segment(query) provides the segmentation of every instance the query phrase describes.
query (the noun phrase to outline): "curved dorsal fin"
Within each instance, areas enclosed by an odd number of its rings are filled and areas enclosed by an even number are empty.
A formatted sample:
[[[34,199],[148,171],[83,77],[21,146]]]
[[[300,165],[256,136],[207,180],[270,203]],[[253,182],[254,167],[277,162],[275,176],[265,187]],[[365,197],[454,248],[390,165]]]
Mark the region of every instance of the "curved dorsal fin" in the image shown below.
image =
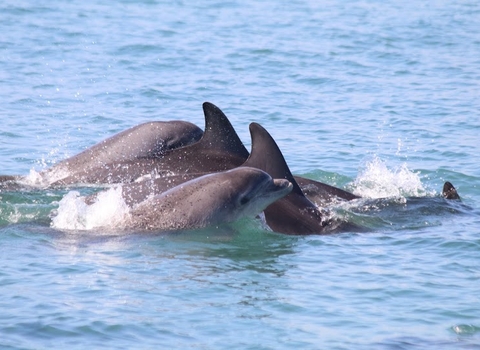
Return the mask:
[[[453,184],[447,181],[448,182],[445,182],[443,187],[442,194],[445,199],[451,199],[460,200],[460,196],[459,196],[457,191]]]
[[[277,144],[270,134],[258,123],[251,123],[249,127],[252,141],[251,152],[249,157],[243,165],[258,168],[268,173],[273,178],[284,178],[291,182],[293,186],[292,192],[304,196],[298,184],[294,178]]]
[[[249,154],[227,117],[218,107],[213,104],[208,102],[204,102],[203,107],[205,118],[205,130],[202,138],[198,142],[194,147],[201,147],[210,149],[215,148],[222,152],[232,153],[247,160]]]

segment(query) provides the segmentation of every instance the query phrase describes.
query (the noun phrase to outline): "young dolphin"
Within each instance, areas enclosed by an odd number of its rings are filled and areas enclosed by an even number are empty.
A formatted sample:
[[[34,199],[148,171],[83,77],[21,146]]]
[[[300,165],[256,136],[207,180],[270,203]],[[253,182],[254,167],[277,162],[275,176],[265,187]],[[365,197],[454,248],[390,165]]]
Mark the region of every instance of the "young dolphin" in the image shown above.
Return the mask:
[[[167,231],[199,228],[233,222],[245,217],[256,216],[272,203],[292,191],[292,186],[288,180],[282,179],[274,179],[266,173],[258,169],[246,167],[239,167],[232,170],[205,175],[186,182],[163,193],[150,198],[137,205],[131,210],[130,217],[127,221],[126,227],[138,229]]]

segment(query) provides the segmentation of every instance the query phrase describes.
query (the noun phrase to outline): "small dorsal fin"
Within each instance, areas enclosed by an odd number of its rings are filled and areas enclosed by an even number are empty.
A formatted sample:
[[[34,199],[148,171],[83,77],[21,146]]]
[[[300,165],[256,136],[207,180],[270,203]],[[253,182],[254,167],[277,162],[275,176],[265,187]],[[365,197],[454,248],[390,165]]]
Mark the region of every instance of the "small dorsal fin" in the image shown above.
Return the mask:
[[[275,141],[269,133],[258,123],[251,123],[249,127],[252,141],[251,152],[249,157],[243,165],[257,168],[266,172],[274,178],[284,178],[291,182],[293,186],[292,192],[304,196],[298,184],[294,178],[285,160],[283,155]]]
[[[459,200],[460,198],[457,191],[453,185],[453,184],[447,181],[444,185],[443,187],[442,194],[445,199],[452,199]]]
[[[210,149],[215,148],[223,152],[233,153],[239,157],[248,158],[249,154],[227,117],[218,107],[211,103],[207,102],[203,103],[203,107],[205,118],[205,130],[203,136],[195,147],[202,147]]]

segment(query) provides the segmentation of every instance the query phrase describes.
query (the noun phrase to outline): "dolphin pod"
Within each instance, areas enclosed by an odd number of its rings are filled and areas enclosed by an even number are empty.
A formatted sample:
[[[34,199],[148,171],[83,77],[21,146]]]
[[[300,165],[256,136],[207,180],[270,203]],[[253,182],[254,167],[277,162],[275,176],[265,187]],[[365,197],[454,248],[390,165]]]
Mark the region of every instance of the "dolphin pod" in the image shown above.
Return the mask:
[[[324,208],[339,201],[351,201],[359,197],[347,191],[313,180],[297,176],[293,176],[280,150],[271,135],[258,123],[250,123],[250,132],[252,140],[251,153],[247,151],[225,114],[213,104],[205,101],[203,108],[205,119],[205,131],[190,123],[179,121],[144,123],[115,135],[70,158],[40,173],[42,186],[54,187],[84,184],[122,184],[122,197],[132,210],[131,226],[145,228],[166,229],[196,227],[192,222],[201,222],[202,209],[197,210],[196,218],[184,223],[179,219],[189,214],[184,205],[178,205],[175,215],[168,215],[167,207],[172,205],[172,198],[184,197],[186,192],[196,194],[191,196],[190,207],[201,207],[208,197],[215,198],[222,204],[221,195],[227,191],[212,186],[218,179],[231,177],[238,174],[230,169],[257,168],[275,180],[282,179],[291,184],[289,191],[268,203],[263,210],[266,222],[274,232],[295,235],[320,234],[343,231],[362,230],[362,228],[332,217]],[[461,199],[451,183],[446,182],[441,195],[447,199]],[[238,206],[228,206],[224,200],[223,205],[231,209],[222,215],[226,218],[236,217],[245,211]],[[220,208],[215,210],[218,215],[203,209],[205,222],[216,225],[218,221],[205,219],[213,217],[222,217]],[[0,176],[0,183],[13,182],[20,177]],[[200,188],[209,193],[205,198],[198,195]],[[95,200],[95,195],[86,199],[87,204]],[[232,186],[240,191],[242,185]],[[164,217],[164,226],[159,218]],[[269,201],[258,201],[263,204]],[[211,208],[219,208],[212,204]]]
[[[205,118],[205,133],[201,140],[186,147],[170,151],[164,157],[152,160],[152,169],[156,167],[156,176],[147,176],[138,181],[123,183],[122,189],[124,198],[127,204],[131,206],[140,202],[149,196],[161,193],[175,186],[192,179],[209,173],[233,168],[237,166],[244,165],[249,157],[259,159],[265,154],[264,147],[272,143],[276,144],[268,133],[257,137],[252,137],[252,150],[250,155],[246,149],[225,115],[220,109],[211,103],[205,102],[203,106]],[[334,202],[350,200],[360,197],[341,189],[313,180],[298,176],[293,176],[309,199],[313,201],[317,206],[326,206]],[[281,158],[285,164],[282,153],[278,150],[268,161],[273,162]],[[98,177],[93,181],[100,182],[104,176],[98,176],[98,170],[103,174],[103,169],[97,169],[95,173]],[[115,162],[110,167],[122,168],[119,164],[125,165],[125,162]],[[92,201],[95,196],[93,196],[86,201]],[[169,171],[165,172],[167,166]]]

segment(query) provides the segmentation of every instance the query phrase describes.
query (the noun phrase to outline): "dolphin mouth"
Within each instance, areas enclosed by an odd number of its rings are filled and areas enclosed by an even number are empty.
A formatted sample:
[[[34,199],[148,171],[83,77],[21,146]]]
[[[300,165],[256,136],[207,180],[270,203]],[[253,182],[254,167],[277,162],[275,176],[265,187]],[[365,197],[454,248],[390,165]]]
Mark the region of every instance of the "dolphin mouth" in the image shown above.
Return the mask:
[[[273,179],[272,190],[272,192],[281,192],[282,194],[284,193],[285,195],[291,192],[293,188],[293,184],[289,181],[285,179]]]

